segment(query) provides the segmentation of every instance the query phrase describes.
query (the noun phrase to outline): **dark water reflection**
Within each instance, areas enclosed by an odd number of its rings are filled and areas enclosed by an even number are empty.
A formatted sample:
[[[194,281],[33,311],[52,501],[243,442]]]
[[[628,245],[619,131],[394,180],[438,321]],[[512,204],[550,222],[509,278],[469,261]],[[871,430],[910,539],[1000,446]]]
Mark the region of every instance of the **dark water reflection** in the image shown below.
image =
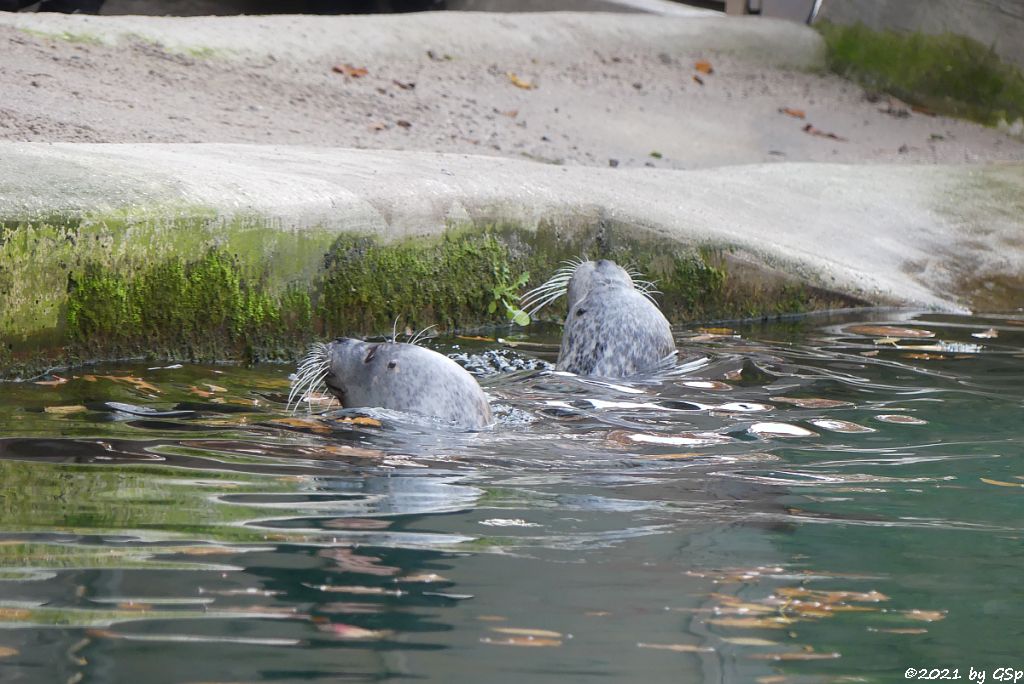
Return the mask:
[[[426,420],[386,412],[290,414],[284,408],[290,368],[107,366],[57,374],[46,384],[0,385],[0,679],[29,682],[371,681],[389,679],[483,682],[559,681],[732,682],[902,681],[907,667],[987,668],[1023,666],[1024,604],[1019,587],[1024,519],[1024,320],[900,314],[868,321],[861,315],[728,330],[681,330],[682,371],[658,382],[613,385],[552,373],[554,330],[506,343],[452,338],[431,343],[477,372],[495,404],[499,425],[478,433],[454,433]],[[901,332],[856,325],[909,327]]]

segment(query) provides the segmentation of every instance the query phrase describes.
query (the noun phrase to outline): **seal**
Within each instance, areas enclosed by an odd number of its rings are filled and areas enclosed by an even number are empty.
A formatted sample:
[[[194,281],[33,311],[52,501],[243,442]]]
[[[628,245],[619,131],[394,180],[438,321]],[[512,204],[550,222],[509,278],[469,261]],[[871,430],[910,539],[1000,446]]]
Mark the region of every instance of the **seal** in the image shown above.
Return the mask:
[[[627,271],[611,260],[586,261],[582,260],[568,262],[545,283],[524,295],[522,305],[532,317],[537,311],[565,294],[567,298],[567,311],[556,368],[581,375],[611,378],[625,378],[661,369],[674,362],[677,351],[669,323],[653,300],[654,283],[636,279],[641,274]]]
[[[329,343],[313,344],[301,362],[289,396],[289,405],[323,382],[344,408],[378,407],[436,417],[465,428],[478,429],[492,423],[492,417],[488,400],[473,376],[454,361],[439,353],[412,343],[384,342],[367,342],[351,338],[339,338]]]

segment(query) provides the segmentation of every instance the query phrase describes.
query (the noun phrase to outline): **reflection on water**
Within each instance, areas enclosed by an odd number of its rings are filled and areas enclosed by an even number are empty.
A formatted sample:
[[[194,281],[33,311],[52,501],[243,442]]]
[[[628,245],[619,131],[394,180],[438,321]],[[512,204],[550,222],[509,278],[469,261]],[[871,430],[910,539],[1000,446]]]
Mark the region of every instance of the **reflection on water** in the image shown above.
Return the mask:
[[[498,424],[481,432],[454,433],[429,420],[381,411],[289,413],[285,410],[289,369],[121,364],[59,373],[37,383],[0,386],[0,674],[4,681],[373,681],[395,678],[477,682],[564,681],[901,681],[907,667],[1017,667],[1024,629],[1019,590],[1024,473],[1020,429],[1024,400],[1024,320],[889,314],[888,320],[814,319],[772,326],[680,331],[681,367],[673,375],[637,383],[607,383],[551,372],[557,330],[512,341],[456,338],[431,342],[476,373],[494,402]]]

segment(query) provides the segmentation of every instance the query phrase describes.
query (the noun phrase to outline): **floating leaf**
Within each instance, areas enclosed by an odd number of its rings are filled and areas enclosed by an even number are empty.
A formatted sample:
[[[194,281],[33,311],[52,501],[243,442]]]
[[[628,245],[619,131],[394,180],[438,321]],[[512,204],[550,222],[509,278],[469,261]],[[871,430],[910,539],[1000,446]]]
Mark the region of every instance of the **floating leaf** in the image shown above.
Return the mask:
[[[819,434],[808,429],[786,423],[776,422],[765,422],[754,424],[748,428],[748,432],[759,437],[803,437],[816,436]]]
[[[68,382],[68,380],[60,376],[52,375],[52,380],[40,381],[36,381],[32,384],[55,387]]]
[[[747,629],[759,628],[776,629],[783,629],[796,622],[796,620],[792,618],[777,616],[779,617],[737,617],[711,618],[707,620],[707,623],[725,627],[731,627]]]
[[[559,632],[550,630],[526,628],[495,627],[490,630],[499,633],[520,636],[528,636],[544,638],[561,638],[563,635]]]
[[[845,328],[844,331],[849,333],[868,336],[877,337],[916,338],[925,338],[934,337],[935,333],[929,330],[891,326],[879,325],[853,325]]]
[[[492,337],[477,336],[473,336],[457,335],[456,338],[458,339],[476,341],[490,342],[494,342],[497,340]]]
[[[485,644],[524,647],[555,647],[563,645],[560,639],[525,637],[511,637],[504,639],[493,639],[485,637],[479,640]]]
[[[44,412],[51,414],[62,415],[84,412],[88,410],[85,406],[79,405],[67,405],[63,406],[49,406],[44,408]]]
[[[778,642],[761,638],[751,637],[735,637],[731,638],[723,638],[724,642],[736,645],[749,646],[778,646],[783,645]]]
[[[480,621],[493,622],[502,622],[507,621],[507,617],[492,615],[479,615],[476,619]]]
[[[841,654],[837,652],[822,653],[798,651],[796,652],[774,653],[763,653],[747,654],[747,658],[759,660],[786,661],[803,661],[828,660],[840,658]]]
[[[734,330],[730,328],[720,327],[702,327],[698,328],[698,332],[705,334],[719,336],[727,336],[731,337],[738,336],[738,333]]]
[[[972,337],[984,339],[989,339],[998,337],[998,332],[995,328],[990,328],[984,331],[976,333],[972,333]]]
[[[980,478],[981,481],[985,483],[998,486],[1007,487],[1024,488],[1024,483],[1016,483],[990,479],[986,478]]]
[[[875,419],[883,422],[899,424],[905,424],[920,425],[927,424],[926,420],[921,419],[906,415],[890,414],[884,414],[880,415],[876,415]]]
[[[368,74],[368,69],[364,67],[355,67],[348,63],[340,65],[336,65],[331,69],[336,73],[340,73],[352,78],[360,78]]]
[[[306,429],[323,434],[330,433],[331,429],[318,420],[310,418],[283,418],[270,421],[272,424],[285,426],[295,428]]]
[[[382,425],[381,421],[367,416],[355,416],[353,417],[349,417],[341,418],[339,422],[341,422],[360,426],[377,427],[381,427]]]
[[[778,110],[779,112],[795,118],[804,119],[806,118],[806,114],[804,110],[786,107],[783,107]]]
[[[707,432],[696,433],[690,432],[671,435],[664,435],[645,433],[636,433],[623,430],[617,430],[608,434],[608,439],[630,447],[639,444],[661,446],[707,446],[727,443],[733,441],[730,436]]]
[[[703,74],[707,75],[711,75],[714,71],[712,66],[710,62],[706,60],[698,60],[694,66],[695,70]]]
[[[818,398],[772,397],[771,401],[778,403],[783,403],[792,404],[802,408],[812,408],[816,409],[841,407],[846,406],[853,406],[851,402]]]
[[[637,646],[643,648],[686,653],[710,653],[715,651],[712,647],[700,646],[689,644],[662,644],[638,643]]]
[[[12,647],[0,646],[0,658],[5,658],[20,654],[18,650]]]
[[[932,622],[944,620],[946,616],[945,611],[927,611],[915,609],[910,609],[912,610],[900,611],[901,614],[911,619],[928,622]]]
[[[330,623],[317,626],[320,631],[329,633],[335,636],[346,639],[380,639],[390,635],[392,632],[388,630],[371,630],[352,625],[337,623]]]
[[[862,433],[875,432],[875,429],[852,422],[848,421],[833,419],[812,419],[810,422],[818,427],[835,432],[852,434],[857,433]]]
[[[688,381],[682,381],[680,384],[690,388],[701,389],[716,391],[724,391],[733,390],[732,386],[726,383],[718,381],[690,380]]]
[[[513,72],[506,72],[506,75],[512,84],[519,88],[528,90],[536,88],[535,84],[529,82],[521,78]]]

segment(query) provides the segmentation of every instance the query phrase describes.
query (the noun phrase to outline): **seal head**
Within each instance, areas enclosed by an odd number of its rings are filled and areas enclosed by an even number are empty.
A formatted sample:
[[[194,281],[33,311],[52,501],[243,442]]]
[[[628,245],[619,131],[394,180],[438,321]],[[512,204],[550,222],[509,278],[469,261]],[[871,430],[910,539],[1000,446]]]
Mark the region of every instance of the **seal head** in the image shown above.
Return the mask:
[[[299,372],[292,390],[292,398],[303,388],[313,387],[322,381],[344,408],[378,407],[436,417],[466,428],[482,428],[493,421],[488,401],[474,377],[455,362],[440,353],[413,344],[390,342],[366,342],[351,338],[339,338],[327,344],[313,345],[300,365]]]
[[[575,262],[558,272],[549,281],[526,296],[523,303],[541,301],[530,313],[564,293],[567,297],[567,311],[556,368],[581,375],[611,378],[624,378],[660,369],[673,361],[677,351],[669,323],[653,301],[651,295],[653,284],[634,280],[633,275],[611,260]]]

